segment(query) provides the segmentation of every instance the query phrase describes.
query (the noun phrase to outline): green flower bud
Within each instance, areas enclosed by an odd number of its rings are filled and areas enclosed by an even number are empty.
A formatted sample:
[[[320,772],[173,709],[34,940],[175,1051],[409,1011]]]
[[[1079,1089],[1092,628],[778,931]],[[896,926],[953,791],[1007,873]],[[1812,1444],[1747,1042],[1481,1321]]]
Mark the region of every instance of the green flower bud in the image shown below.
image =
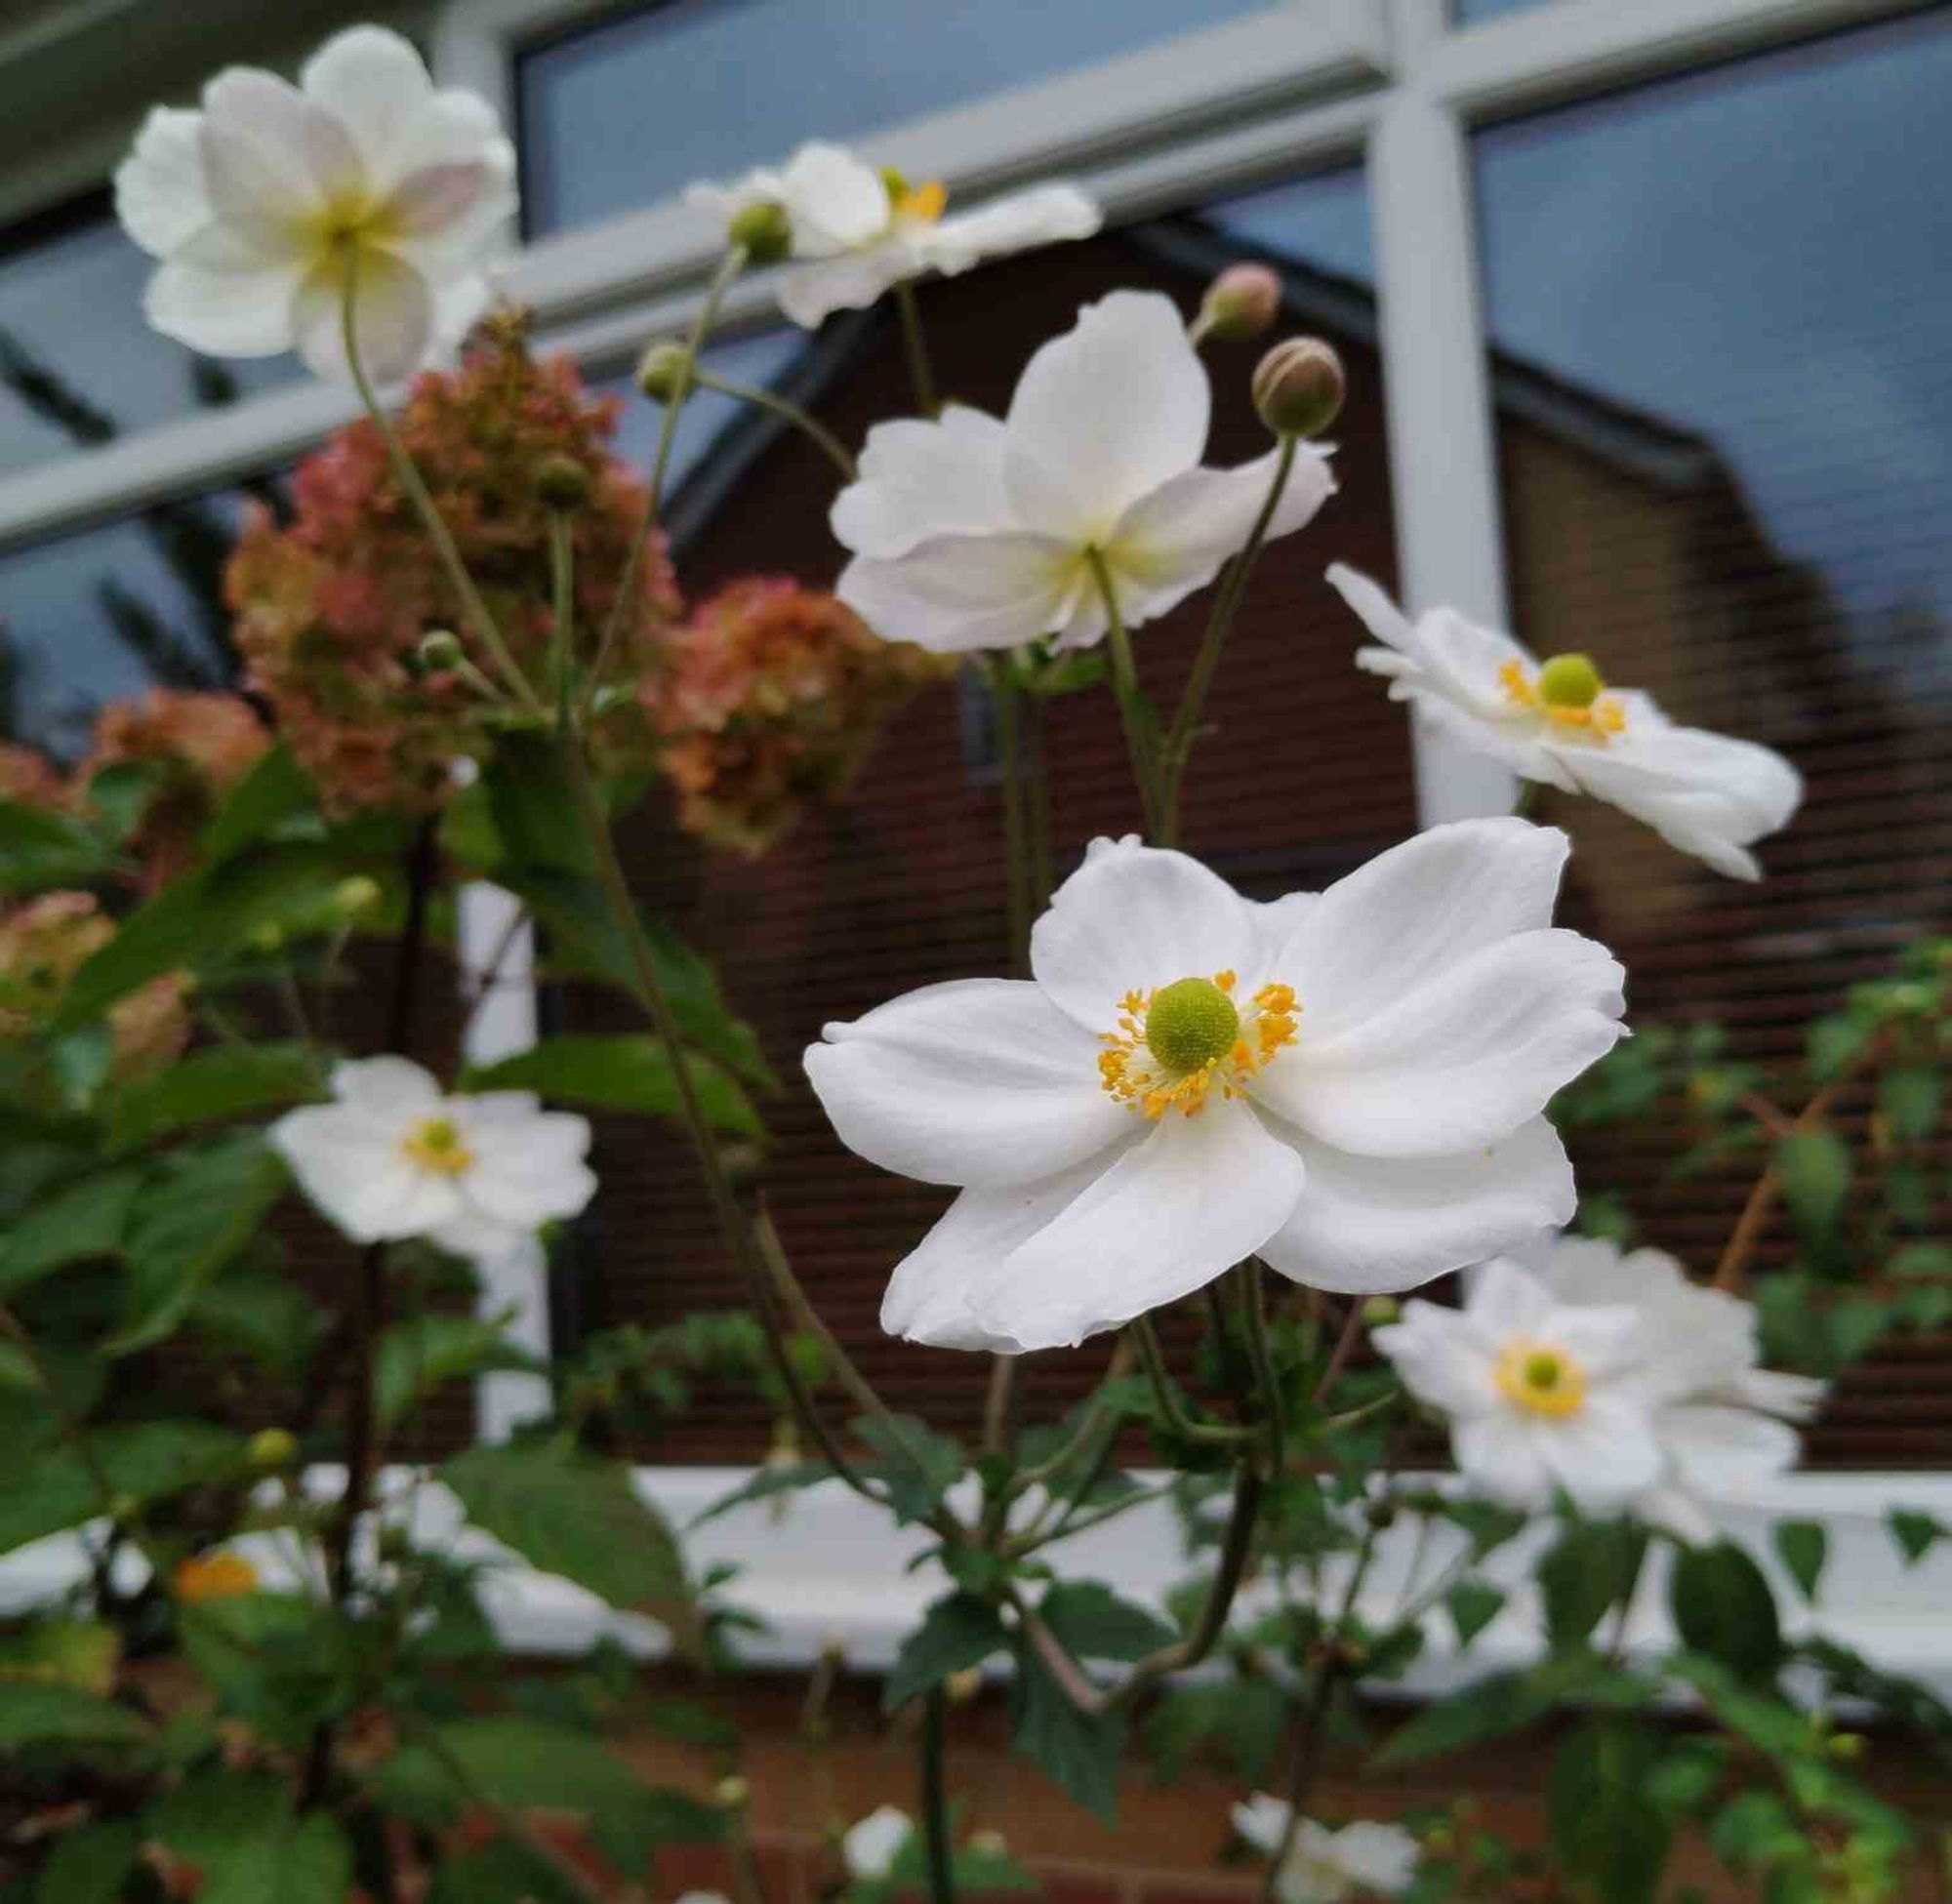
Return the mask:
[[[555,454],[545,458],[536,468],[536,490],[546,506],[565,513],[580,508],[588,502],[590,489],[590,474],[582,463],[567,455]]]
[[[750,1788],[747,1780],[737,1776],[729,1776],[720,1780],[714,1789],[714,1798],[719,1805],[728,1810],[735,1810],[745,1807],[750,1798]]]
[[[1281,281],[1275,272],[1264,264],[1240,263],[1227,267],[1215,278],[1206,291],[1195,328],[1197,339],[1210,338],[1228,342],[1246,342],[1263,334],[1274,324],[1281,305]]]
[[[1400,1320],[1402,1313],[1401,1305],[1395,1298],[1388,1296],[1374,1296],[1365,1300],[1362,1307],[1362,1317],[1365,1327],[1374,1328],[1391,1325]]]
[[[689,386],[692,371],[692,356],[688,346],[679,343],[668,341],[649,346],[640,360],[636,374],[637,386],[648,398],[668,404],[673,401]]]
[[[1286,340],[1269,349],[1254,373],[1251,388],[1256,412],[1272,432],[1281,437],[1317,437],[1339,416],[1346,394],[1346,378],[1339,355],[1328,343],[1312,337]]]
[[[733,215],[728,227],[728,240],[743,247],[753,265],[766,265],[780,262],[790,255],[793,236],[791,218],[785,206],[777,201],[765,200],[746,205]]]
[[[281,950],[286,942],[286,935],[283,927],[274,921],[266,921],[255,928],[248,936],[248,943],[256,951],[266,953],[273,953]]]
[[[418,656],[424,668],[432,671],[446,671],[460,667],[465,659],[465,650],[459,636],[449,629],[434,629],[425,635],[419,645]]]
[[[335,889],[335,902],[340,911],[349,916],[372,910],[380,904],[384,895],[380,882],[367,875],[350,875],[341,881]]]
[[[298,1439],[289,1430],[274,1427],[261,1430],[250,1438],[246,1448],[246,1457],[251,1466],[269,1473],[289,1468],[297,1459],[300,1451]]]

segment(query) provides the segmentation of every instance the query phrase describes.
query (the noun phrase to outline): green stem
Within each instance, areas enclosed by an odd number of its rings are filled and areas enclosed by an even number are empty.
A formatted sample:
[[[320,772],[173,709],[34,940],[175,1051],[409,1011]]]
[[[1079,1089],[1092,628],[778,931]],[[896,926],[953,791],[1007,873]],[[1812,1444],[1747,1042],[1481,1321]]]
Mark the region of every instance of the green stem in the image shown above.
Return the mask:
[[[1167,844],[1165,818],[1160,801],[1159,761],[1148,724],[1130,638],[1119,608],[1116,588],[1102,551],[1093,547],[1086,549],[1086,557],[1107,615],[1112,682],[1149,837],[1157,844]]]
[[[1543,783],[1521,777],[1513,800],[1512,817],[1527,817],[1538,804]]]
[[[1177,711],[1161,748],[1162,802],[1168,832],[1158,842],[1163,845],[1177,844],[1179,799],[1185,768],[1200,715],[1261,547],[1291,473],[1299,439],[1287,435],[1281,439],[1273,481],[1243,547],[1228,567]]]
[[[552,627],[549,680],[560,723],[567,707],[573,658],[574,605],[574,549],[571,518],[565,510],[551,510],[549,521],[552,604]]]
[[[1270,1472],[1280,1475],[1284,1469],[1287,1427],[1285,1402],[1275,1368],[1269,1332],[1263,1273],[1259,1262],[1250,1259],[1237,1270],[1241,1326],[1265,1410],[1270,1438]]]
[[[358,343],[356,320],[357,248],[348,251],[341,315],[342,342],[348,371],[366,413],[381,437],[397,481],[415,506],[460,601],[466,621],[510,690],[532,713],[543,711],[533,689],[508,649],[499,626],[470,576],[457,545],[427,486],[386,411],[382,408],[363,364]]]
[[[942,407],[913,282],[905,279],[896,284],[895,292],[910,381],[917,408],[921,415],[932,420],[940,415]]]
[[[934,1904],[954,1904],[953,1850],[946,1782],[945,1750],[946,1694],[940,1682],[931,1687],[924,1702],[921,1760],[921,1797],[923,1829],[930,1896]]]
[[[802,407],[769,389],[722,377],[695,365],[690,376],[699,386],[712,389],[770,412],[806,435],[830,460],[846,482],[854,481],[858,473],[854,459],[836,435]]]
[[[1156,1400],[1171,1432],[1192,1439],[1235,1445],[1254,1438],[1252,1431],[1226,1425],[1197,1422],[1185,1413],[1174,1395],[1170,1376],[1150,1315],[1142,1314],[1127,1326],[1138,1343],[1141,1357]]]
[[[686,344],[691,374],[684,378],[666,405],[651,469],[645,507],[628,552],[624,572],[593,655],[585,701],[586,713],[595,695],[605,668],[627,618],[631,614],[645,554],[660,520],[663,495],[680,413],[696,379],[697,359],[715,323],[723,297],[746,263],[748,255],[744,247],[733,243],[724,253],[703,297]]]

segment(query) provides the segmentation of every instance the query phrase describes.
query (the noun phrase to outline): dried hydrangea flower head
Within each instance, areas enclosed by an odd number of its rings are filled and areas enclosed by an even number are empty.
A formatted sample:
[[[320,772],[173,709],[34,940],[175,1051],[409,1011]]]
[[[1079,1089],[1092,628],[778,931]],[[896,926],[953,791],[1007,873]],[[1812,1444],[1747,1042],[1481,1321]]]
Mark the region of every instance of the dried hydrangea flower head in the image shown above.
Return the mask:
[[[493,744],[482,700],[460,667],[427,667],[421,649],[430,631],[459,629],[454,654],[477,665],[463,607],[398,486],[377,429],[363,419],[337,433],[294,477],[295,520],[283,529],[261,513],[246,530],[227,569],[226,587],[251,686],[271,704],[279,730],[334,810],[427,810],[446,799],[457,758],[485,758]],[[504,310],[483,323],[461,369],[425,373],[398,413],[397,425],[519,666],[538,678],[550,642],[549,506],[542,492],[541,472],[574,465],[588,475],[588,499],[573,516],[578,653],[591,654],[616,599],[645,498],[640,481],[612,452],[618,403],[590,395],[571,362],[532,355],[525,313]],[[661,541],[648,551],[611,651],[612,680],[634,681],[646,671],[679,602]],[[593,736],[606,767],[649,766],[650,723],[632,702],[599,719]]]

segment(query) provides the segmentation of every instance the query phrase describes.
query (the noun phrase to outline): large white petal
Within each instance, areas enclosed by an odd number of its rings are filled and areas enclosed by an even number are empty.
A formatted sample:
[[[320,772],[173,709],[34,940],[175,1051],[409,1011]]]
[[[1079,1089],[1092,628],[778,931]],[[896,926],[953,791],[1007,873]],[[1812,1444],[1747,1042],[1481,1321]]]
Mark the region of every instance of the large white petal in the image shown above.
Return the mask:
[[[850,1023],[831,1024],[804,1056],[808,1075],[840,1138],[849,1148],[884,1168],[923,1181],[959,1186],[1028,1184],[1098,1155],[1127,1133],[1133,1116],[1101,1087],[1097,1039],[1071,1022],[1032,983],[978,979],[923,987]]]
[[[812,141],[797,150],[778,177],[779,193],[792,221],[794,257],[818,259],[871,245],[890,228],[891,206],[887,184],[877,170],[842,146]]]
[[[1502,714],[1489,715],[1463,705],[1455,695],[1432,685],[1430,676],[1418,670],[1392,679],[1390,699],[1409,703],[1418,720],[1431,730],[1453,738],[1464,748],[1501,762],[1522,778],[1538,781],[1572,794],[1582,790],[1556,751],[1543,740],[1543,724],[1534,718]],[[1374,659],[1390,651],[1366,649],[1358,652],[1357,665],[1372,672],[1388,672]]]
[[[1551,1499],[1553,1477],[1531,1423],[1510,1407],[1485,1412],[1452,1422],[1451,1446],[1454,1464],[1476,1490],[1491,1499],[1516,1508],[1544,1507]]]
[[[150,277],[143,296],[144,316],[154,329],[193,348],[217,356],[256,357],[275,354],[294,347],[294,310],[302,278],[302,267],[296,263],[255,263],[251,269],[210,269],[182,255],[163,262]],[[206,249],[193,241],[190,250]]]
[[[119,222],[138,245],[155,257],[166,256],[209,223],[213,214],[204,183],[199,133],[200,113],[157,106],[148,113],[130,153],[114,175],[115,206]]]
[[[593,1196],[598,1182],[585,1160],[591,1141],[589,1120],[573,1114],[539,1112],[517,1117],[481,1116],[481,1099],[450,1100],[464,1141],[476,1160],[463,1183],[464,1195],[494,1219],[529,1231],[551,1220],[577,1215]]]
[[[1577,1203],[1571,1166],[1548,1120],[1536,1116],[1497,1145],[1449,1156],[1403,1159],[1355,1155],[1297,1134],[1297,1144],[1308,1169],[1308,1188],[1290,1219],[1261,1249],[1267,1263],[1298,1282],[1327,1290],[1366,1294],[1405,1289],[1515,1246],[1570,1218]]]
[[[1506,707],[1499,675],[1503,666],[1515,661],[1528,670],[1535,665],[1528,651],[1508,635],[1473,624],[1450,608],[1439,607],[1412,624],[1373,580],[1339,562],[1328,569],[1325,576],[1369,630],[1430,684],[1480,713],[1495,714]]]
[[[881,1309],[880,1325],[890,1334],[937,1347],[1014,1354],[1030,1346],[1012,1336],[996,1334],[977,1321],[972,1306],[974,1292],[1019,1245],[1048,1225],[1113,1164],[1115,1151],[1035,1183],[1005,1188],[964,1190],[917,1247],[895,1268]],[[1131,1119],[1123,1148],[1141,1142],[1151,1128]]]
[[[886,560],[905,554],[925,539],[947,533],[974,533],[1014,527],[1002,480],[1003,425],[998,420],[965,406],[951,404],[936,422],[906,418],[872,427],[858,464],[858,477],[838,494],[829,517],[835,538],[856,554]]]
[[[1011,534],[936,536],[889,561],[858,556],[842,573],[834,592],[885,639],[911,642],[938,652],[958,653],[1015,646],[1061,626],[1074,594],[1078,557],[1070,546],[1046,536],[1023,532]]]
[[[1173,477],[1127,508],[1113,530],[1107,553],[1129,627],[1160,616],[1212,579],[1226,562],[1242,548],[1267,499],[1279,462],[1279,451],[1230,470],[1196,467]],[[1270,540],[1291,533],[1310,521],[1336,486],[1325,455],[1304,444],[1298,454],[1266,533]]]
[[[328,205],[341,198],[355,200],[366,188],[365,167],[350,137],[335,115],[268,72],[233,67],[218,75],[205,89],[199,140],[206,187],[217,216],[270,255],[284,255],[315,241],[317,224]]]
[[[1493,1362],[1476,1329],[1458,1312],[1414,1298],[1404,1306],[1402,1320],[1375,1330],[1371,1339],[1377,1351],[1388,1358],[1406,1387],[1419,1399],[1452,1418],[1473,1415],[1501,1404],[1492,1377]],[[1263,1258],[1272,1260],[1264,1245]]]
[[[339,1102],[397,1134],[413,1119],[438,1114],[445,1106],[438,1082],[425,1068],[402,1056],[389,1054],[341,1062],[332,1070],[331,1085]]]
[[[1070,1346],[1200,1288],[1254,1251],[1285,1219],[1302,1190],[1305,1172],[1299,1155],[1266,1129],[1243,1100],[1211,1101],[1193,1118],[1168,1113],[1137,1147],[1127,1150],[1055,1219],[1020,1245],[975,1292],[972,1307],[977,1322],[991,1334],[1035,1349]]]
[[[815,329],[835,310],[868,308],[898,282],[915,275],[922,267],[912,247],[902,234],[894,233],[855,249],[839,251],[786,269],[778,278],[776,296],[780,308],[791,321],[806,329]]]
[[[1491,1353],[1498,1353],[1512,1337],[1535,1337],[1550,1326],[1556,1307],[1542,1279],[1505,1256],[1488,1260],[1467,1279],[1466,1316]]]
[[[1310,1134],[1341,1149],[1377,1156],[1438,1156],[1497,1143],[1541,1112],[1550,1098],[1622,1037],[1623,970],[1602,946],[1570,931],[1545,928],[1487,945],[1363,1020],[1322,1035],[1313,1033],[1308,970],[1301,972],[1301,1036],[1250,1082],[1255,1096]]]
[[[369,379],[389,383],[407,376],[425,361],[433,336],[433,298],[426,278],[402,258],[368,246],[358,252],[354,313],[360,361]],[[344,338],[344,278],[336,263],[309,272],[300,287],[293,310],[298,347],[308,367],[322,377],[341,378],[348,374]]]
[[[1267,1793],[1255,1793],[1246,1801],[1233,1805],[1231,1816],[1235,1832],[1246,1843],[1265,1853],[1271,1853],[1278,1849],[1285,1837],[1292,1808],[1286,1802]]]
[[[1259,983],[1256,912],[1230,885],[1196,860],[1179,852],[1151,848],[1131,838],[1093,841],[1082,864],[1058,889],[1031,935],[1032,973],[1047,996],[1086,1030],[1097,1035],[1115,1031],[1124,993],[1155,989],[1186,977],[1211,977],[1225,970],[1235,970],[1242,997]]]
[[[1005,477],[1018,517],[1028,525],[1080,542],[1105,542],[1127,507],[1200,462],[1211,412],[1208,381],[1175,304],[1162,294],[1120,290],[1084,308],[1073,330],[1037,350],[1019,381],[1007,416]]]
[[[346,128],[370,167],[374,188],[386,191],[398,176],[393,163],[393,149],[432,96],[431,81],[418,52],[400,33],[367,23],[338,33],[309,58],[300,76],[304,94],[331,112]]]
[[[1103,223],[1102,213],[1095,201],[1077,187],[1066,183],[1048,183],[998,198],[968,213],[945,219],[912,232],[912,242],[927,263],[945,274],[956,274],[989,257],[1094,235]]]
[[[1464,821],[1433,828],[1372,859],[1321,895],[1270,967],[1300,993],[1305,1039],[1326,1038],[1399,1006],[1406,994],[1486,945],[1547,925],[1570,843],[1564,832],[1511,818]]]
[[[363,1243],[419,1236],[458,1213],[461,1197],[450,1180],[416,1169],[399,1145],[397,1127],[379,1124],[365,1111],[340,1106],[307,1107],[287,1114],[270,1127],[270,1140],[286,1158],[307,1197],[353,1241]]]
[[[1785,1422],[1739,1407],[1703,1403],[1675,1405],[1662,1410],[1656,1420],[1657,1432],[1673,1462],[1681,1484],[1710,1498],[1738,1502],[1754,1498],[1758,1490],[1797,1466],[1802,1446],[1796,1430]]]
[[[1561,1418],[1540,1418],[1536,1433],[1541,1453],[1554,1477],[1582,1508],[1613,1509],[1622,1506],[1659,1479],[1665,1462],[1662,1450],[1647,1415],[1618,1395],[1595,1391],[1576,1414]]]
[[[1335,1861],[1365,1890],[1391,1896],[1408,1887],[1420,1857],[1418,1843],[1402,1825],[1357,1820],[1333,1835]]]

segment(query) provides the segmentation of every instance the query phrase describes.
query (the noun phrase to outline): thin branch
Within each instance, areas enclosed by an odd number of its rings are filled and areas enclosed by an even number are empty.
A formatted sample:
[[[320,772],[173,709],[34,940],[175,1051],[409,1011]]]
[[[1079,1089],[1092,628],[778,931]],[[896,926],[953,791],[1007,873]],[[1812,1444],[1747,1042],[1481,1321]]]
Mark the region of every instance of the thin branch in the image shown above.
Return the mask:
[[[695,364],[689,373],[698,385],[768,411],[804,434],[822,451],[846,482],[854,482],[858,473],[854,458],[837,436],[807,410],[773,390],[725,378]]]

